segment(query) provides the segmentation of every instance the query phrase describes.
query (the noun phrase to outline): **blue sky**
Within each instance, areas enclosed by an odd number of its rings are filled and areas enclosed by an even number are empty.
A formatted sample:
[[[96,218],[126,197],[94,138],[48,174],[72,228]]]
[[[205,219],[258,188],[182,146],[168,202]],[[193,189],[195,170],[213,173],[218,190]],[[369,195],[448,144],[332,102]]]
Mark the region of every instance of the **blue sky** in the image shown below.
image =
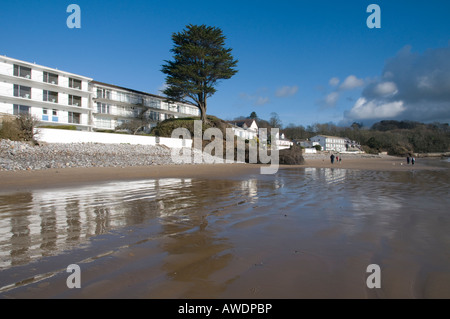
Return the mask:
[[[269,119],[271,113],[276,112],[284,124],[306,125],[329,122],[346,126],[354,121],[369,123],[382,119],[389,119],[450,122],[450,2],[441,0],[415,1],[390,0],[310,1],[206,1],[202,0],[184,1],[99,1],[93,0],[17,1],[3,0],[0,9],[0,54],[91,77],[96,80],[156,94],[164,86],[164,76],[160,71],[163,61],[171,59],[172,33],[181,31],[187,24],[203,24],[220,27],[227,38],[226,45],[232,48],[234,57],[239,60],[237,76],[219,83],[218,92],[208,100],[208,113],[227,119],[248,115],[254,110],[260,118]],[[73,2],[81,7],[81,29],[68,29],[66,7]],[[381,29],[368,29],[366,7],[373,2],[381,7]]]

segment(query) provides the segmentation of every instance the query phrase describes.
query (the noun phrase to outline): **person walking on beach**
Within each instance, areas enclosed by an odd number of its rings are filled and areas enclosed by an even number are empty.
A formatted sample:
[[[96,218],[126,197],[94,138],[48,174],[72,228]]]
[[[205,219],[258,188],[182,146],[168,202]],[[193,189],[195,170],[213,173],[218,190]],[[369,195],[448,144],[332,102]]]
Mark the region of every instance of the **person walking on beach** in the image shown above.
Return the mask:
[[[339,156],[336,156],[336,163],[339,164]]]
[[[413,156],[411,159],[411,164],[414,165],[415,163],[415,159]]]
[[[342,156],[339,156],[339,165],[342,161]]]
[[[333,153],[330,157],[331,163],[332,164],[334,164],[334,161],[335,157]]]
[[[407,163],[409,166],[410,160],[410,158],[408,154],[407,159]]]

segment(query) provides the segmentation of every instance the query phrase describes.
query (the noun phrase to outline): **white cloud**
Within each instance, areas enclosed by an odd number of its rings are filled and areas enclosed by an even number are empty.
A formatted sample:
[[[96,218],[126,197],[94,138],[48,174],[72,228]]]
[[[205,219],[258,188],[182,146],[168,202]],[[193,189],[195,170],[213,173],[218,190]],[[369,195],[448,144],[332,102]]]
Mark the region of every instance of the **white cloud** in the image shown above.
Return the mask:
[[[339,98],[339,93],[337,92],[331,92],[326,96],[324,101],[327,106],[335,106]]]
[[[265,94],[267,90],[266,88],[261,88],[254,94],[250,94],[243,92],[239,94],[239,97],[243,100],[249,101],[250,102],[254,105],[256,106],[260,106],[269,103],[270,101],[269,97],[265,96]]]
[[[240,98],[245,100],[246,99],[251,99],[251,96],[248,94],[244,92],[241,92],[239,95]]]
[[[285,86],[278,89],[276,91],[275,95],[278,97],[288,97],[294,95],[298,92],[299,89],[298,86],[294,85],[295,86]]]
[[[356,101],[356,102],[352,109],[347,113],[351,118],[360,120],[371,119],[383,119],[396,117],[406,110],[406,108],[403,101],[399,101],[384,103],[374,100],[369,101],[362,97]]]
[[[394,95],[398,92],[397,85],[393,82],[383,82],[378,84],[377,84],[374,89],[374,92],[380,96],[382,97],[383,96]]]
[[[331,78],[329,81],[329,85],[334,87],[338,85],[340,82],[339,78],[335,77]]]
[[[353,75],[349,75],[339,87],[340,79],[336,77],[331,78],[329,81],[329,85],[336,88],[332,92],[327,94],[324,98],[319,101],[320,108],[327,107],[332,107],[336,106],[342,92],[342,91],[351,90],[358,87],[364,85],[364,80],[360,79]]]
[[[344,112],[347,121],[366,119],[366,123],[376,120],[384,119],[407,120],[426,122],[436,122],[446,123],[450,121],[450,46],[442,48],[428,49],[422,53],[412,52],[410,47],[406,47],[399,51],[396,56],[387,59],[380,78],[366,83],[361,95],[350,111]]]
[[[349,75],[340,86],[339,88],[342,90],[351,90],[364,85],[364,80],[360,79],[353,75]]]
[[[259,106],[269,103],[270,99],[267,97],[257,97],[256,102],[255,100],[255,105]]]

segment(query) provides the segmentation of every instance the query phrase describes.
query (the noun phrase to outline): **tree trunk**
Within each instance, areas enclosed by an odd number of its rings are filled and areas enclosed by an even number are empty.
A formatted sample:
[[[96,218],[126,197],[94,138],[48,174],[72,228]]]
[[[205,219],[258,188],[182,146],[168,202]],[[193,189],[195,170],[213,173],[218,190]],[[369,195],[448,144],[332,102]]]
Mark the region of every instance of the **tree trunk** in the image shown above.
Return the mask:
[[[202,109],[201,112],[201,119],[203,124],[207,124],[206,123],[207,118],[206,120],[206,114],[205,110]]]
[[[205,101],[199,105],[199,107],[201,114],[201,119],[203,124],[206,124],[207,120],[206,113],[206,101]]]

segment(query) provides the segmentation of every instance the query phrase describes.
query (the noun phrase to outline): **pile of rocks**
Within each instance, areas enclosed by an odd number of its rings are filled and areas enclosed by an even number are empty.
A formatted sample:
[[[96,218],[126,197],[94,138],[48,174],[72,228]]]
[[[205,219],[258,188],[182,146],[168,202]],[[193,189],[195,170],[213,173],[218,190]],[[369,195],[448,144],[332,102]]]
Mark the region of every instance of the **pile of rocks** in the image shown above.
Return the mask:
[[[54,168],[79,167],[120,167],[175,164],[171,156],[171,149],[162,145],[150,146],[139,145],[119,144],[78,143],[70,144],[45,144],[36,146],[29,143],[6,140],[0,140],[0,170],[36,170]]]

